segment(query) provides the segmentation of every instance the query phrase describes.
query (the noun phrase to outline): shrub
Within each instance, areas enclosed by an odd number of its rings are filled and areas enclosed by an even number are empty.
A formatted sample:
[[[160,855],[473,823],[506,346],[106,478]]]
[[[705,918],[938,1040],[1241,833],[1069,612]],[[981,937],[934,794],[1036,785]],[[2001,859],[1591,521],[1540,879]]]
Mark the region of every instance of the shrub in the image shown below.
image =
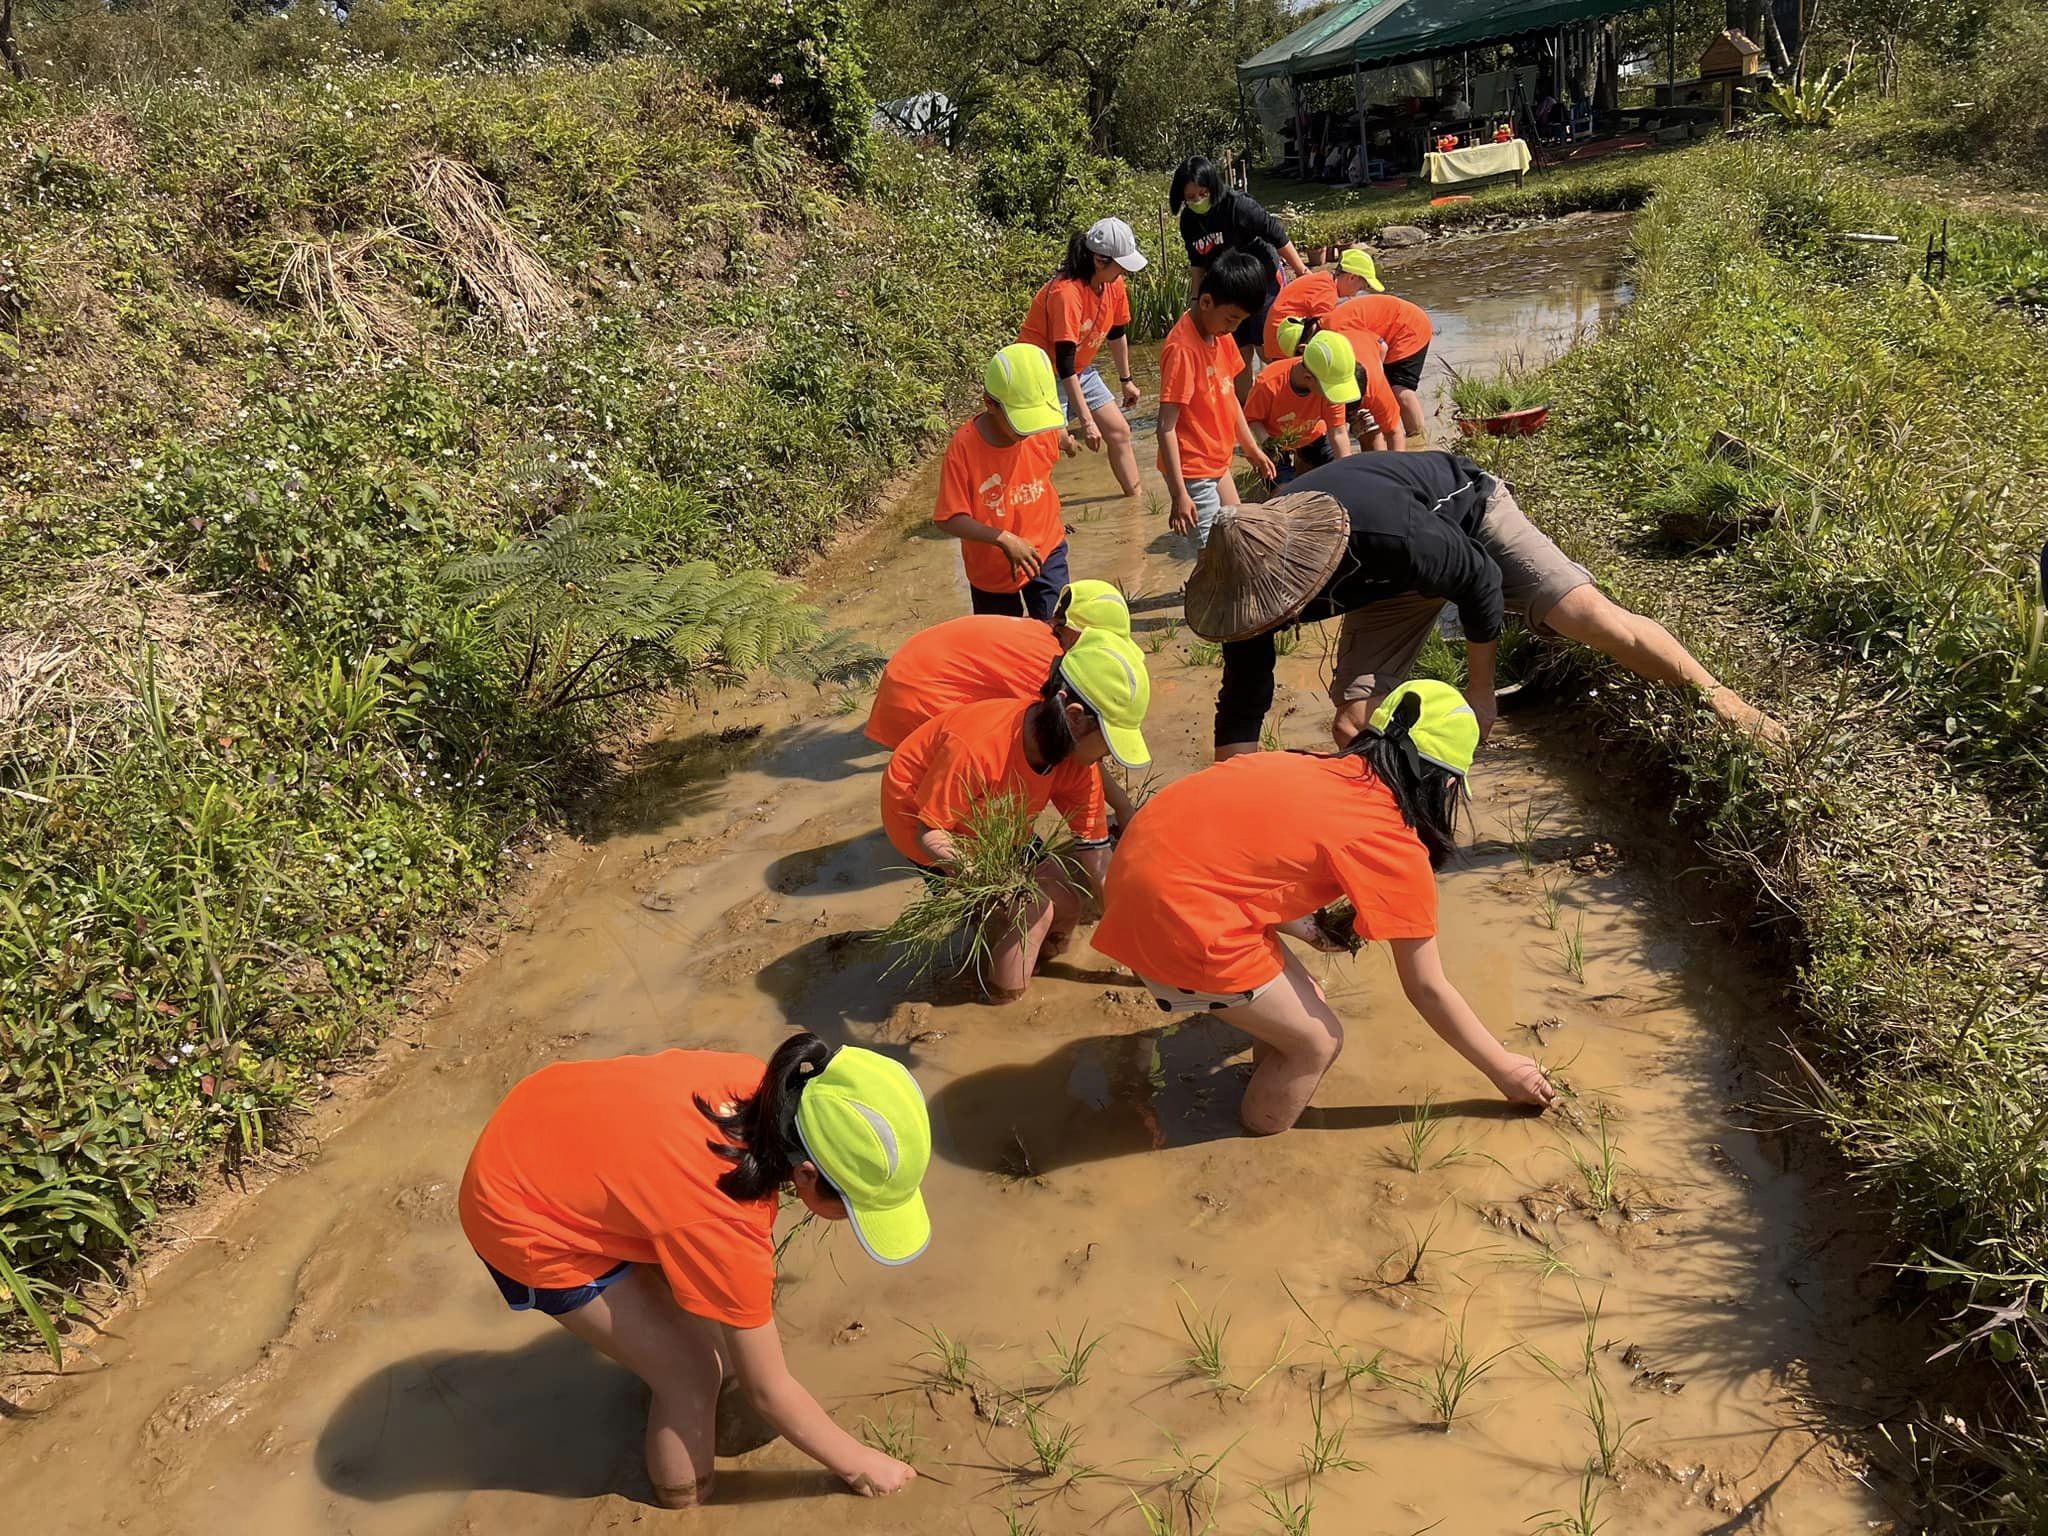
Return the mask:
[[[966,129],[965,146],[975,158],[974,181],[977,203],[990,218],[1023,225],[1050,235],[1065,233],[1106,180],[1099,163],[1087,150],[1088,130],[1077,96],[1073,91],[1036,85],[994,92]]]

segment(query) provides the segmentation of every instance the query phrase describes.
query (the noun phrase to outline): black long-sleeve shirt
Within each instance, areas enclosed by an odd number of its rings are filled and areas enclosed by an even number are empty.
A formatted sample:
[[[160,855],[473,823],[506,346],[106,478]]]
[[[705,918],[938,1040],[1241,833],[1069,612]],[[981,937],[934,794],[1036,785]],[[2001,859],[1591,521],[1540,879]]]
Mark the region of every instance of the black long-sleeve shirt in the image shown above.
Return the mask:
[[[1350,455],[1298,477],[1289,493],[1319,491],[1337,499],[1352,522],[1348,546],[1332,576],[1292,622],[1318,622],[1397,595],[1418,594],[1456,603],[1467,639],[1483,644],[1498,638],[1504,616],[1500,567],[1477,537],[1492,479],[1471,460],[1444,452],[1397,453],[1377,452]],[[1215,742],[1218,747],[1256,742],[1274,695],[1275,648],[1272,631],[1223,646],[1223,676],[1216,707]]]
[[[1179,214],[1179,229],[1191,266],[1204,269],[1225,249],[1245,250],[1259,257],[1266,267],[1269,279],[1278,275],[1281,265],[1280,249],[1289,243],[1288,233],[1279,220],[1249,195],[1231,188],[1215,199],[1207,212],[1200,215],[1184,205]]]

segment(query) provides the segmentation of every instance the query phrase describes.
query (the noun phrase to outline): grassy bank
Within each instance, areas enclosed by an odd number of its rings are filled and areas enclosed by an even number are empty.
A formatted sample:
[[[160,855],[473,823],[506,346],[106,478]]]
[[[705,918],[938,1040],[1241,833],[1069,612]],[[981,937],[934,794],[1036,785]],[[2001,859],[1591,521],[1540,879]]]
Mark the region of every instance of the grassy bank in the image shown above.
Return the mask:
[[[2048,926],[2041,857],[2048,830],[2048,619],[2037,584],[2048,509],[2038,490],[2048,470],[2048,351],[2008,271],[2045,233],[2021,219],[1955,216],[1951,280],[1932,289],[1919,282],[1917,245],[1947,211],[1895,198],[1825,157],[1825,139],[1723,145],[1666,158],[1633,233],[1635,303],[1617,325],[1551,370],[1556,409],[1547,435],[1491,449],[1532,510],[1625,601],[1659,617],[1796,730],[1793,759],[1767,764],[1611,671],[1600,678],[1600,704],[1674,776],[1709,849],[1762,902],[1765,925],[1790,945],[1806,1027],[1784,1066],[1782,1108],[1818,1120],[1900,1233],[1907,1293],[1947,1345],[1956,1417],[1903,1415],[1896,1432],[1940,1525],[2034,1531],[2048,1515],[2039,1370],[2048,1357],[2040,1300],[2048,1263]],[[1714,434],[1729,433],[1752,451],[1710,461]],[[1869,231],[1902,234],[1899,248],[1840,240]]]
[[[0,1324],[20,1326],[33,1299],[58,1312],[68,1282],[118,1260],[128,1235],[226,1159],[260,1149],[330,1061],[406,1005],[406,982],[495,880],[510,840],[582,783],[634,696],[737,674],[778,649],[819,654],[814,621],[753,567],[793,566],[951,419],[976,357],[1007,338],[1050,249],[982,218],[951,160],[883,144],[858,187],[773,119],[708,90],[674,61],[640,59],[419,73],[360,59],[335,59],[253,84],[190,76],[124,94],[20,89],[0,97],[0,1028]]]

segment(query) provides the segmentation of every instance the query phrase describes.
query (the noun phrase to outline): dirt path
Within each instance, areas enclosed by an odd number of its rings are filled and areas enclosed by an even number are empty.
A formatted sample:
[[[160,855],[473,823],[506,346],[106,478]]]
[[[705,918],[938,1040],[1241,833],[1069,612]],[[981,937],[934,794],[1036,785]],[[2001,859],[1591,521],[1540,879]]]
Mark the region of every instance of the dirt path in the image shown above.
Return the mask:
[[[1884,1527],[1822,1400],[1852,1401],[1883,1377],[1853,1270],[1809,1226],[1809,1188],[1729,1112],[1738,1086],[1724,1046],[1769,999],[1680,921],[1626,853],[1619,798],[1509,722],[1476,779],[1476,843],[1443,885],[1446,958],[1484,1019],[1561,1070],[1576,1094],[1563,1120],[1511,1116],[1406,1008],[1382,954],[1319,964],[1351,1039],[1302,1129],[1258,1144],[1234,1134],[1243,1042],[1213,1023],[1162,1033],[1139,988],[1083,946],[1010,1011],[981,1007],[955,985],[906,986],[859,942],[909,895],[874,821],[879,755],[857,734],[862,711],[803,690],[681,717],[592,833],[592,846],[306,1170],[272,1185],[166,1271],[39,1413],[0,1430],[10,1505],[41,1532],[568,1533],[666,1524],[714,1533],[1005,1531],[1143,1531],[1139,1497],[1169,1512],[1173,1530],[1277,1530],[1256,1492],[1314,1505],[1313,1530],[1344,1533],[1525,1532],[1578,1501],[1580,1470],[1598,1452],[1588,1409],[1629,1430],[1601,1507],[1615,1531],[1839,1533]],[[780,1312],[796,1369],[846,1421],[913,1426],[926,1481],[879,1505],[830,1495],[830,1479],[779,1445],[722,1470],[717,1508],[672,1518],[639,1504],[638,1389],[561,1332],[503,1309],[455,1226],[452,1191],[477,1128],[512,1081],[549,1060],[692,1044],[765,1050],[792,1025],[901,1052],[933,1097],[935,1247],[916,1266],[883,1272],[841,1234],[792,1236]],[[1620,227],[1599,223],[1440,246],[1395,268],[1398,287],[1430,305],[1453,361],[1548,348],[1611,301]],[[1077,574],[1117,576],[1143,594],[1138,638],[1155,652],[1154,744],[1169,775],[1203,761],[1215,673],[1174,626],[1184,561],[1156,517],[1107,497],[1099,460],[1065,468]],[[966,607],[955,549],[926,526],[931,475],[824,573],[819,594],[838,620],[885,644]],[[1312,746],[1327,726],[1313,637],[1285,662],[1283,739]],[[1101,1336],[1082,1385],[1046,1395],[1048,1334]],[[1038,1472],[1015,1392],[1079,1442],[1058,1474]],[[918,1329],[941,1329],[972,1354],[974,1388],[945,1390]],[[1428,1398],[1463,1358],[1476,1376],[1446,1434]],[[1217,1380],[1190,1374],[1188,1325],[1222,1332]],[[1311,1482],[1312,1404],[1342,1443]]]

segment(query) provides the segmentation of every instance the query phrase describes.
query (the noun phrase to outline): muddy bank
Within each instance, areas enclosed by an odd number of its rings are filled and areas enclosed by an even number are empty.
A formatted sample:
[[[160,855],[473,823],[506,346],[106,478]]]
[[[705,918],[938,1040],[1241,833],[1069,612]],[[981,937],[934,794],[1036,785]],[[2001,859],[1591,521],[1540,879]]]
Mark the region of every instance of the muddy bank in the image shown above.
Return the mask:
[[[1233,1531],[1271,1528],[1256,1491],[1314,1505],[1315,1530],[1509,1532],[1576,1501],[1596,1404],[1629,1432],[1602,1507],[1616,1530],[1850,1532],[1884,1519],[1841,1422],[1884,1372],[1855,1265],[1810,1224],[1809,1186],[1729,1111],[1747,1094],[1727,1050],[1774,1001],[1664,900],[1607,785],[1512,719],[1476,777],[1474,842],[1443,888],[1446,961],[1484,1019],[1572,1084],[1570,1114],[1536,1121],[1508,1113],[1406,1008],[1383,955],[1313,961],[1349,1025],[1349,1046],[1299,1131],[1257,1144],[1234,1133],[1243,1041],[1215,1023],[1164,1031],[1132,980],[1081,945],[1012,1010],[986,1008],[953,982],[905,986],[863,942],[911,893],[874,824],[879,754],[858,733],[865,699],[769,691],[680,718],[588,830],[592,846],[423,1033],[422,1046],[301,1173],[276,1183],[169,1268],[36,1415],[0,1430],[10,1490],[42,1531],[603,1532],[667,1518],[642,1506],[637,1385],[547,1324],[506,1312],[454,1225],[454,1184],[477,1128],[512,1081],[548,1060],[695,1044],[764,1051],[792,1025],[899,1053],[933,1097],[935,1247],[907,1270],[877,1269],[842,1232],[796,1231],[786,1252],[781,1318],[795,1367],[842,1419],[913,1433],[926,1478],[900,1500],[863,1504],[781,1445],[722,1469],[720,1506],[682,1520],[707,1531],[999,1531],[1010,1509],[1045,1533],[1142,1528],[1136,1497]],[[1618,230],[1536,230],[1537,246],[1444,244],[1388,264],[1398,287],[1432,308],[1450,359],[1552,346],[1614,299]],[[1215,670],[1176,623],[1186,552],[1090,459],[1062,467],[1077,574],[1118,577],[1138,594],[1137,639],[1154,653],[1154,745],[1169,776],[1205,761]],[[927,526],[932,472],[820,573],[818,596],[838,621],[885,645],[967,606],[956,548]],[[1327,728],[1318,636],[1284,661],[1282,739],[1312,746]],[[1101,1337],[1080,1385],[1049,1393],[1054,1342]],[[1073,1427],[1073,1459],[1047,1474],[1032,1447],[1019,1396],[1052,1432]],[[919,1330],[941,1329],[972,1356],[971,1384],[950,1390]],[[1443,1431],[1440,1386],[1463,1358],[1476,1378]],[[1221,1333],[1214,1373],[1191,1366],[1190,1330]],[[1537,289],[1519,310],[1503,291],[1512,270]],[[1327,1465],[1305,1474],[1320,1412]]]

